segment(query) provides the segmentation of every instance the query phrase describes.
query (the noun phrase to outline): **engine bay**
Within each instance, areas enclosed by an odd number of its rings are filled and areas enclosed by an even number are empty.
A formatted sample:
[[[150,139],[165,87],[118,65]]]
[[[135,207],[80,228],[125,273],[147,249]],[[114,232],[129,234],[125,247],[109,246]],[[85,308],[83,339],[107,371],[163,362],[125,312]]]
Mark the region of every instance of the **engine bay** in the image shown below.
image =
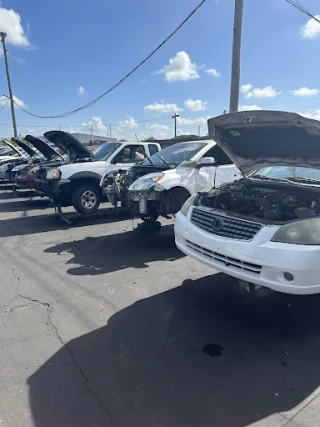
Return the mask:
[[[243,179],[232,183],[223,185],[218,189],[213,189],[207,192],[200,193],[197,205],[200,205],[214,208],[231,213],[236,213],[246,217],[255,218],[268,222],[284,222],[296,219],[301,219],[314,217],[320,215],[320,189],[291,184],[285,184],[269,181],[259,181],[251,179]]]

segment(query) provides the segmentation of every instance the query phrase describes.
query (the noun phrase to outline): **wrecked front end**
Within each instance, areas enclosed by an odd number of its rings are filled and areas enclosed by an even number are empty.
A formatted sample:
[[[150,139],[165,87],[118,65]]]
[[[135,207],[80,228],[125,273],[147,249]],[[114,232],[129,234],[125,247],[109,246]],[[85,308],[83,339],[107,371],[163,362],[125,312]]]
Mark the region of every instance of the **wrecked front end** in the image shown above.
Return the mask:
[[[120,202],[122,208],[129,209],[135,216],[139,216],[139,198],[129,190],[136,180],[142,179],[146,175],[154,171],[157,175],[166,168],[162,167],[142,166],[137,165],[127,170],[119,170],[108,173],[102,179],[100,184],[103,194],[114,207],[117,207],[119,202]],[[148,200],[156,201],[158,198],[158,194],[151,194],[147,191],[148,195],[147,196]]]

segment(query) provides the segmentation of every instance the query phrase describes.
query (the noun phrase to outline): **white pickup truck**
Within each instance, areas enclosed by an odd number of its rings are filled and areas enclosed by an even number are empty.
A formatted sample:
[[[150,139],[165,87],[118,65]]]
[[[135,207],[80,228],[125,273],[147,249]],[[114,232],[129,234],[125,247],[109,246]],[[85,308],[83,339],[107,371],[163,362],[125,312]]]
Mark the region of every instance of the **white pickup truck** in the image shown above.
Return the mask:
[[[68,158],[68,163],[55,168],[40,168],[37,172],[36,177],[39,194],[50,197],[58,207],[72,206],[80,213],[85,215],[93,213],[97,210],[103,198],[103,195],[99,184],[103,175],[112,171],[120,169],[128,169],[137,163],[157,152],[161,150],[160,144],[150,142],[114,142],[106,143],[90,151],[74,137],[70,134],[60,131],[51,131],[44,134],[45,138],[66,153]]]

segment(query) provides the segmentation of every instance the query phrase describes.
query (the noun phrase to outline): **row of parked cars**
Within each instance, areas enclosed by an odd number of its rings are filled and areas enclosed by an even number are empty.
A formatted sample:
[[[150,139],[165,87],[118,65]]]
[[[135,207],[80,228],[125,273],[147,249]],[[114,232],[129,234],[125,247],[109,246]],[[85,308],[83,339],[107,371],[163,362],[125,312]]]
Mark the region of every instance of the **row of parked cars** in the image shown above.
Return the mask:
[[[207,265],[239,279],[241,287],[250,290],[262,287],[291,294],[311,294],[320,292],[320,122],[291,113],[271,111],[251,111],[225,115],[209,120],[209,135],[214,139],[179,143],[162,150],[158,144],[147,142],[127,142],[107,143],[90,151],[71,135],[60,131],[53,131],[43,134],[48,142],[29,136],[25,138],[29,145],[27,150],[22,141],[13,140],[19,147],[14,159],[4,159],[0,165],[0,176],[4,179],[12,179],[19,188],[35,188],[39,195],[49,197],[57,207],[72,206],[80,213],[86,215],[96,211],[101,201],[108,200],[116,208],[120,207],[141,218],[153,232],[160,227],[158,217],[168,218],[177,215],[175,223],[175,239],[178,248],[186,254]],[[28,152],[31,144],[35,154]],[[21,174],[26,178],[21,185]]]

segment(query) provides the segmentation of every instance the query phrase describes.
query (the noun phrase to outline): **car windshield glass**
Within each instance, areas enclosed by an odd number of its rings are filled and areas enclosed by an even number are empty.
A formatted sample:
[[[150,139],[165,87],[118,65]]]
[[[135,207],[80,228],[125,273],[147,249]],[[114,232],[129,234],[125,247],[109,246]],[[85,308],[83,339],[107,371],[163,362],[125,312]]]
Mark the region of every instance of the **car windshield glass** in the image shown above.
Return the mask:
[[[184,161],[188,161],[199,151],[206,146],[206,143],[200,142],[193,143],[179,143],[166,148],[155,154],[150,157],[151,163],[147,158],[142,164],[146,166],[152,165],[163,166],[167,164],[176,167]]]
[[[96,159],[101,160],[105,160],[122,144],[118,143],[107,143],[98,147],[93,150],[92,151]]]
[[[260,177],[258,176],[269,178],[288,179],[320,181],[320,171],[319,169],[299,167],[285,166],[278,166],[276,167],[270,167],[261,169],[257,171],[253,174],[253,177]]]

